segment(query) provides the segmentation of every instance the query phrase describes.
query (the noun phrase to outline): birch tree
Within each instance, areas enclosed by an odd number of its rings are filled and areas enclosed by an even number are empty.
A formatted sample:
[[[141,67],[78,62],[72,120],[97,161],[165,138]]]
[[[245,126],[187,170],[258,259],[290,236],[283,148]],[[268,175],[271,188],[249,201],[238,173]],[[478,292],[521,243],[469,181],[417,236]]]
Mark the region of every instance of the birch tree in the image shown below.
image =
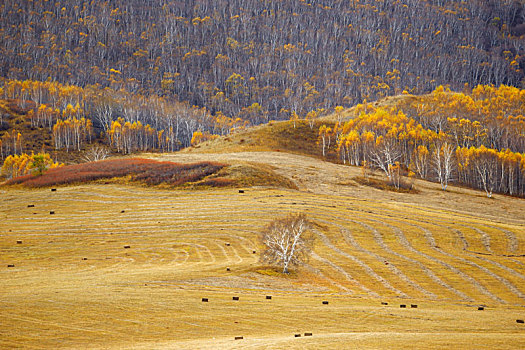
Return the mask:
[[[311,239],[304,233],[309,230],[310,224],[305,214],[290,214],[285,217],[276,219],[266,226],[261,233],[261,240],[265,248],[261,256],[261,260],[268,263],[277,264],[283,268],[283,273],[289,273],[288,269],[290,265],[297,264],[305,260],[311,250]]]

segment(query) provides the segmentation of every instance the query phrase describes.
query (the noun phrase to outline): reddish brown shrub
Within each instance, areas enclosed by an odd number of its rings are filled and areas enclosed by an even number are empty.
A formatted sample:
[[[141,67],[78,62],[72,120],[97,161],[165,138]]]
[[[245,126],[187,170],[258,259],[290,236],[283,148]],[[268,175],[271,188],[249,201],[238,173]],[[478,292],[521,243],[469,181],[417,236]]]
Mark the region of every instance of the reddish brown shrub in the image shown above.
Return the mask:
[[[190,164],[181,164],[170,162],[163,162],[147,159],[134,158],[132,159],[112,159],[67,166],[48,170],[43,176],[35,176],[29,175],[16,178],[7,182],[8,185],[17,184],[22,184],[29,187],[43,187],[56,185],[86,182],[102,179],[106,179],[131,175],[131,180],[144,182],[150,185],[156,185],[165,183],[176,186],[189,182],[193,182],[198,181],[222,169],[225,165],[217,163],[205,162]]]

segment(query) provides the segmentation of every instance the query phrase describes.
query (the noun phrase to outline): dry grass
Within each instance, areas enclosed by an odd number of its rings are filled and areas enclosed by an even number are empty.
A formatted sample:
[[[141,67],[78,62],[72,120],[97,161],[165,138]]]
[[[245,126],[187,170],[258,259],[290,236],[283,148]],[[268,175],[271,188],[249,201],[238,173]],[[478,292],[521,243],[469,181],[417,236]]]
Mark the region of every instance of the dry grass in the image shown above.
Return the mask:
[[[222,154],[198,154],[194,152],[172,155],[148,155],[153,158],[181,163],[211,161],[252,167],[238,172],[244,175],[258,168],[292,180],[297,189],[250,187],[240,194],[236,188],[206,189],[190,191],[109,184],[92,184],[59,187],[57,191],[4,187],[0,189],[0,279],[1,348],[159,348],[174,349],[259,348],[263,349],[402,348],[524,348],[525,340],[524,327],[515,320],[525,318],[525,224],[523,200],[496,195],[492,201],[476,191],[453,187],[444,194],[437,185],[416,181],[419,194],[390,192],[356,184],[343,186],[359,174],[359,170],[303,156],[274,152],[254,152]],[[305,212],[315,224],[315,248],[308,265],[293,269],[293,275],[284,277],[275,269],[259,264],[257,233],[269,221],[290,212]],[[219,170],[216,179],[227,179],[237,168]],[[486,311],[477,311],[477,305],[487,305]],[[304,332],[313,332],[313,337],[304,337]],[[400,309],[399,304],[407,304],[410,308]]]
[[[267,124],[256,126],[245,130],[241,130],[227,136],[220,137],[211,141],[207,141],[196,146],[182,150],[181,153],[218,153],[241,152],[258,152],[273,151],[307,155],[321,158],[321,147],[316,145],[320,123],[316,123],[312,129],[306,121],[297,121],[295,129],[291,121],[273,121]]]

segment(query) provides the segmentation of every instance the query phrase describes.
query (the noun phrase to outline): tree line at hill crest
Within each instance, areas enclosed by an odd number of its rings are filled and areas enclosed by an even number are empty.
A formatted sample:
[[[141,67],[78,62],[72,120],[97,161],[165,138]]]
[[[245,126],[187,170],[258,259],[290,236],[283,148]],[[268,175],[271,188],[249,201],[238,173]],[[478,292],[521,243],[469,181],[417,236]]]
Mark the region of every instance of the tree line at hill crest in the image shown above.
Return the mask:
[[[148,1],[143,0],[81,1],[5,0],[0,6],[0,76],[14,80],[57,81],[64,85],[109,87],[116,91],[123,89],[133,94],[162,96],[206,108],[215,116],[222,114],[228,118],[240,118],[254,125],[273,119],[286,119],[294,112],[302,118],[310,111],[318,109],[328,110],[338,105],[347,107],[405,91],[415,94],[427,93],[439,85],[450,84],[454,89],[481,84],[521,86],[524,82],[525,54],[525,5],[520,1],[486,0],[460,1],[456,0],[336,1],[313,0],[271,1],[250,0]]]

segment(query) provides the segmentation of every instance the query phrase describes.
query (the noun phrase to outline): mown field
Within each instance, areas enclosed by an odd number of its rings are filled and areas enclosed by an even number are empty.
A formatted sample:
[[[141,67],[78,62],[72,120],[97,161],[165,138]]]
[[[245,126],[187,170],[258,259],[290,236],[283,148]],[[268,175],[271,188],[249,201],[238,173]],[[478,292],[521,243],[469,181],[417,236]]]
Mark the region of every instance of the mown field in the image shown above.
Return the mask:
[[[525,325],[515,321],[525,318],[525,201],[500,195],[488,200],[479,192],[457,188],[444,195],[435,184],[415,182],[419,194],[398,194],[360,186],[351,180],[360,171],[306,157],[275,153],[245,153],[216,155],[184,154],[152,157],[180,162],[205,160],[261,162],[295,181],[299,190],[260,187],[222,189],[174,190],[101,183],[38,189],[0,187],[0,320],[0,348],[113,348],[162,349],[268,348],[272,349],[365,348],[525,348]],[[310,260],[285,277],[259,262],[257,232],[271,220],[290,212],[305,212],[314,224],[315,247]]]

